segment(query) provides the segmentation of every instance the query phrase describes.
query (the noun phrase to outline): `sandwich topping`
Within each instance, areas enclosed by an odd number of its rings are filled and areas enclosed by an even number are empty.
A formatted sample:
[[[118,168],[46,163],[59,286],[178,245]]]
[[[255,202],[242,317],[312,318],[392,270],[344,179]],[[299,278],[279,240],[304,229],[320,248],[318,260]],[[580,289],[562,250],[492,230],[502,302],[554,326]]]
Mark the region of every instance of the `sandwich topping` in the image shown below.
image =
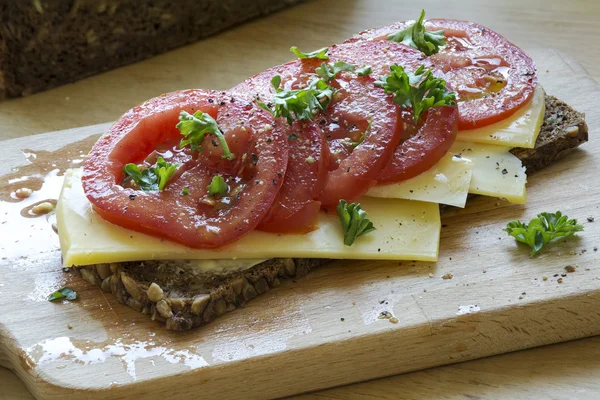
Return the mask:
[[[306,53],[291,47],[297,59],[269,69],[224,92],[193,89],[166,94],[143,103],[124,114],[94,146],[84,167],[82,179],[84,193],[98,215],[113,224],[201,249],[217,249],[233,242],[255,230],[280,234],[305,234],[319,229],[320,215],[337,210],[345,246],[350,246],[377,229],[357,201],[377,185],[401,185],[440,165],[458,165],[470,176],[472,164],[442,162],[455,143],[459,131],[484,127],[507,119],[531,101],[537,81],[534,63],[524,52],[493,31],[473,23],[449,20],[424,20],[424,11],[417,22],[404,22],[364,32],[344,43]]]

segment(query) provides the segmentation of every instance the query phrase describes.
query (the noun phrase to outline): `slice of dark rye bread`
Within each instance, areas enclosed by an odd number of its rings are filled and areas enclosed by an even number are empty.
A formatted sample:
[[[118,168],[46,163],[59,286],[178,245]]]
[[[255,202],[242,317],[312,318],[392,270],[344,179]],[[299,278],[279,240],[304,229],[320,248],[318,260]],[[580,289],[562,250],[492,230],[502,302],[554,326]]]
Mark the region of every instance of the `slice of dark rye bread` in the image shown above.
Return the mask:
[[[280,284],[281,280],[305,276],[311,269],[330,261],[326,259],[288,259],[269,259],[248,269],[224,274],[197,274],[189,261],[154,261],[101,264],[74,268],[85,280],[116,296],[119,301],[149,316],[154,320],[165,322],[168,329],[183,331],[209,322],[218,316],[241,306],[258,295]],[[551,96],[546,96],[546,108],[543,125],[534,149],[513,148],[512,153],[521,159],[529,173],[542,169],[588,140],[588,130],[583,114],[576,111],[563,102]]]

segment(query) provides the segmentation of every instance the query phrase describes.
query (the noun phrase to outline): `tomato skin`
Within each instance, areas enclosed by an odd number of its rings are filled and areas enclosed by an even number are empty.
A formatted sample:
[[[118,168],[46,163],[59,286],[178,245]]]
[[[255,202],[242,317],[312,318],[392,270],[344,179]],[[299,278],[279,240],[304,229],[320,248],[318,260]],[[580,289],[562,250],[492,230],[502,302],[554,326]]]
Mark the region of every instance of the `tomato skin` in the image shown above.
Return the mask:
[[[170,239],[195,248],[216,248],[236,240],[256,227],[269,210],[282,184],[280,177],[285,174],[288,154],[284,132],[269,114],[255,106],[247,99],[237,101],[227,94],[202,90],[188,90],[168,94],[150,100],[126,113],[94,146],[85,164],[82,181],[85,193],[97,212],[106,220],[126,228]],[[180,141],[181,135],[175,127],[181,108],[191,113],[199,109],[212,115],[220,126],[228,143],[238,152],[234,161],[222,161],[220,148],[207,137],[202,147],[207,151],[196,154],[178,168],[175,179],[170,180],[163,192],[146,192],[120,185],[123,179],[122,167],[127,163],[142,161],[159,146]],[[209,205],[203,202],[207,195],[206,187],[215,174],[222,174],[231,186],[231,193],[238,192]],[[189,189],[189,195],[182,195],[183,188]],[[239,121],[245,122],[242,130]]]
[[[522,50],[497,33],[479,24],[464,21],[440,19],[425,20],[426,29],[434,31],[444,29],[448,44],[441,48],[439,53],[432,55],[429,60],[436,70],[434,74],[442,76],[446,79],[450,87],[458,93],[459,121],[458,126],[460,130],[474,129],[496,123],[512,115],[531,100],[537,81],[536,67],[532,59]],[[347,41],[354,42],[377,40],[385,40],[386,36],[406,27],[407,21],[394,24],[362,32]]]
[[[316,229],[317,218],[321,203],[315,200],[322,192],[328,172],[329,154],[324,136],[318,125],[301,121],[295,121],[287,132],[291,132],[288,136],[288,150],[290,154],[288,158],[288,164],[282,187],[268,214],[257,227],[258,230],[277,233],[306,233]]]
[[[290,127],[284,119],[279,119],[287,139],[287,144],[290,155],[282,188],[268,213],[258,226],[258,230],[276,233],[306,233],[316,229],[317,220],[320,204],[317,200],[324,186],[328,170],[330,154],[327,142],[321,128],[315,121],[294,121]],[[296,78],[302,75],[302,63],[298,61],[293,61],[282,65],[277,66],[246,80],[232,89],[233,92],[247,93],[260,98],[263,102],[268,103],[273,93],[270,81],[274,75],[281,75],[283,82],[289,89],[293,85],[302,85]]]
[[[340,199],[354,201],[367,192],[369,188],[375,185],[382,170],[390,160],[403,132],[399,108],[393,101],[393,97],[374,84],[377,77],[390,73],[391,64],[399,63],[415,69],[422,64],[429,64],[419,51],[403,44],[386,41],[376,41],[345,44],[331,47],[329,52],[330,62],[342,61],[360,67],[367,64],[374,70],[370,76],[358,77],[352,73],[345,72],[338,74],[331,84],[338,89],[334,98],[325,114],[327,123],[323,125],[333,153],[326,185],[320,198],[325,208],[337,205]],[[364,132],[364,140],[352,149],[348,149],[347,140],[358,141]]]
[[[456,106],[433,107],[427,111],[427,115],[421,116],[426,120],[415,136],[408,138],[398,145],[390,162],[382,171],[378,179],[378,183],[390,183],[402,181],[414,177],[431,168],[445,155],[452,145],[458,132],[458,111]]]

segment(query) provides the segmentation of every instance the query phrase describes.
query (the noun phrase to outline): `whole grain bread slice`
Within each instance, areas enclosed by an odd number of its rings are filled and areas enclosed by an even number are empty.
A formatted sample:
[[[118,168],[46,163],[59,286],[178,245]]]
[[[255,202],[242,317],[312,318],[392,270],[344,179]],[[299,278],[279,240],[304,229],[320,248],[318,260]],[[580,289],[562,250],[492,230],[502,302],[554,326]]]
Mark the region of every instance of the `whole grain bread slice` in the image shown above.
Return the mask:
[[[183,331],[208,323],[218,316],[243,305],[257,296],[280,284],[281,280],[297,278],[305,275],[313,268],[328,263],[327,259],[269,259],[246,270],[230,272],[226,274],[198,274],[190,261],[155,261],[100,264],[76,268],[77,272],[87,281],[116,296],[119,301],[157,321],[165,323],[168,329]],[[521,159],[529,175],[549,165],[588,140],[588,129],[583,115],[555,97],[546,96],[545,118],[534,149],[515,148],[511,152]]]

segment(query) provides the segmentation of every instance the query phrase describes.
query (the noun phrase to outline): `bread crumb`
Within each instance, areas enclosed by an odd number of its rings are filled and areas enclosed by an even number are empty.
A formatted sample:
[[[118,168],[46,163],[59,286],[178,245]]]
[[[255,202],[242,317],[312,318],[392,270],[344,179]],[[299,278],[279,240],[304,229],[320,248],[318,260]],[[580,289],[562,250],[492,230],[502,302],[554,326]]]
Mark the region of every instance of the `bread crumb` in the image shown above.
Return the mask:
[[[397,324],[399,322],[398,318],[394,317],[392,317],[388,320],[392,323]]]
[[[543,276],[542,279],[543,281],[547,281],[548,279],[548,277],[547,276]]]
[[[446,280],[451,279],[453,278],[453,274],[452,273],[448,273],[444,275],[443,274],[442,279]]]
[[[556,281],[560,284],[563,283],[563,278],[560,278]]]
[[[568,273],[572,273],[576,271],[576,266],[572,265],[568,265],[565,267],[565,271]]]

